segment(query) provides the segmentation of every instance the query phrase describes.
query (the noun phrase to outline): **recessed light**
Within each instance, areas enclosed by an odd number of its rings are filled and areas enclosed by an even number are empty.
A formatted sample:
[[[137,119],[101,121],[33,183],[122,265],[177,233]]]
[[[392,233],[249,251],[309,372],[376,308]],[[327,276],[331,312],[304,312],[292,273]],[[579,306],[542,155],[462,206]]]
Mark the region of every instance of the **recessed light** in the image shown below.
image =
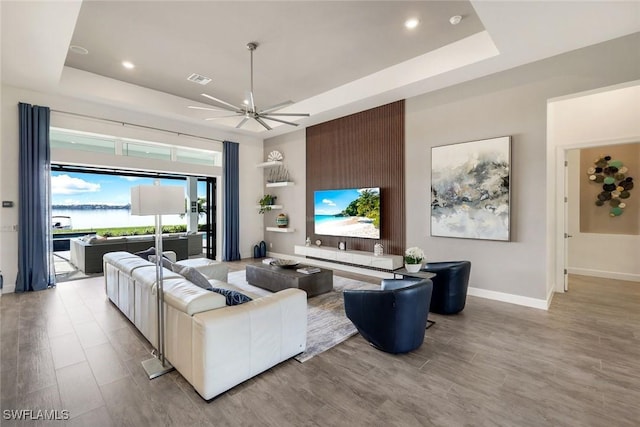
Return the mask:
[[[128,61],[123,61],[122,64],[122,66],[128,69],[131,69],[135,68],[135,65],[132,63]]]
[[[85,55],[89,53],[89,51],[85,48],[81,46],[75,45],[71,45],[69,48],[70,51],[77,54]]]
[[[452,16],[449,20],[450,24],[456,26],[454,25],[458,25],[461,22],[462,18],[462,16],[458,15],[454,15],[456,16]]]
[[[404,26],[408,29],[414,29],[418,26],[420,22],[419,19],[415,18],[411,18],[407,20],[406,20],[404,24]]]

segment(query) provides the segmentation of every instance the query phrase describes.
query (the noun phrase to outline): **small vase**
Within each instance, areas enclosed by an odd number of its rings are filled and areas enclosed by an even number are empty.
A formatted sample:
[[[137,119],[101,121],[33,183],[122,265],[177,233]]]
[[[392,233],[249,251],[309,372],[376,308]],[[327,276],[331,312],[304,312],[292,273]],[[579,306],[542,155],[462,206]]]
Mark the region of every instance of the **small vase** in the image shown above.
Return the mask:
[[[287,227],[289,222],[288,218],[289,217],[285,214],[282,213],[278,215],[276,219],[276,223],[277,227],[281,228],[285,228]]]
[[[413,273],[419,272],[423,264],[406,264],[405,262],[405,268],[408,272]]]
[[[374,246],[374,256],[382,256],[383,254],[383,245],[380,243],[376,243]]]

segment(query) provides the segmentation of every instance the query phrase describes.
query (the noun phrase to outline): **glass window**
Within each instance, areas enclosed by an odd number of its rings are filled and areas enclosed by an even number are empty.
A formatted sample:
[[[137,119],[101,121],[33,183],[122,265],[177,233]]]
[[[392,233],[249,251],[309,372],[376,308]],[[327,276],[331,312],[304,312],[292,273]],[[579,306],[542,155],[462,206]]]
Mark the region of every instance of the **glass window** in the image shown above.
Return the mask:
[[[50,147],[55,148],[69,149],[111,154],[115,154],[115,139],[111,139],[101,136],[65,131],[59,129],[51,128],[50,133]]]
[[[171,160],[171,151],[170,147],[157,145],[153,145],[134,142],[125,142],[122,149],[125,156],[136,157],[150,158],[169,161]]]
[[[176,148],[176,161],[186,163],[198,164],[202,165],[213,166],[221,166],[221,153],[213,151],[199,150],[195,149],[181,148]]]
[[[222,153],[218,151],[173,146],[164,144],[127,138],[121,138],[51,127],[50,132],[50,142],[52,148],[88,151],[116,155],[172,161],[183,163],[222,167]],[[176,152],[172,159],[172,150]],[[121,154],[118,148],[122,147]]]

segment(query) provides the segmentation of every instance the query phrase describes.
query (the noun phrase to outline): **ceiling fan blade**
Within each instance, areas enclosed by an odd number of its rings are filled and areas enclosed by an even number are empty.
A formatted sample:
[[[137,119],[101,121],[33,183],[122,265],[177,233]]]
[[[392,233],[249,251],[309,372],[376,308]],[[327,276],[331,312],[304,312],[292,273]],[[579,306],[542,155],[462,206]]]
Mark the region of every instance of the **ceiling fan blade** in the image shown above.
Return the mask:
[[[299,126],[299,124],[274,118],[272,117],[264,116],[260,116],[265,119],[274,121],[282,123],[289,125],[295,126]]]
[[[295,116],[304,117],[308,117],[311,115],[308,113],[279,113],[275,112],[277,113],[260,113],[261,115],[266,117],[269,116]]]
[[[273,129],[267,124],[259,117],[257,117],[257,116],[253,118],[265,128],[268,130],[269,130]]]
[[[260,111],[260,114],[267,113],[283,108],[288,105],[293,104],[293,101],[289,100],[281,103],[270,106]]]
[[[212,100],[230,108],[225,108],[225,109],[236,112],[240,112],[244,110],[243,109],[232,104],[231,104],[219,99],[207,94],[202,93],[201,95]],[[223,108],[225,107],[220,107]]]
[[[241,128],[249,119],[246,115],[238,124],[237,126],[236,124],[236,128]]]
[[[238,114],[233,114],[231,115],[227,115],[215,117],[206,118],[204,119],[208,121],[211,120],[215,120],[225,118],[233,117],[237,117],[240,115]]]
[[[200,106],[189,106],[186,108],[193,109],[201,110],[214,111],[228,111],[228,110],[220,108],[198,107]]]

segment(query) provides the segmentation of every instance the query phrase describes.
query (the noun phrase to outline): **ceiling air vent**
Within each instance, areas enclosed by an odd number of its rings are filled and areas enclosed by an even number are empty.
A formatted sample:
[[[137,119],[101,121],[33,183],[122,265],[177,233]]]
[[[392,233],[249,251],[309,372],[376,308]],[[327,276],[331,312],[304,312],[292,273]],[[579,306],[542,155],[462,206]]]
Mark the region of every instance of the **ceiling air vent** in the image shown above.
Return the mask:
[[[209,83],[212,79],[209,78],[198,74],[194,73],[187,77],[187,80],[203,85],[205,85]]]

